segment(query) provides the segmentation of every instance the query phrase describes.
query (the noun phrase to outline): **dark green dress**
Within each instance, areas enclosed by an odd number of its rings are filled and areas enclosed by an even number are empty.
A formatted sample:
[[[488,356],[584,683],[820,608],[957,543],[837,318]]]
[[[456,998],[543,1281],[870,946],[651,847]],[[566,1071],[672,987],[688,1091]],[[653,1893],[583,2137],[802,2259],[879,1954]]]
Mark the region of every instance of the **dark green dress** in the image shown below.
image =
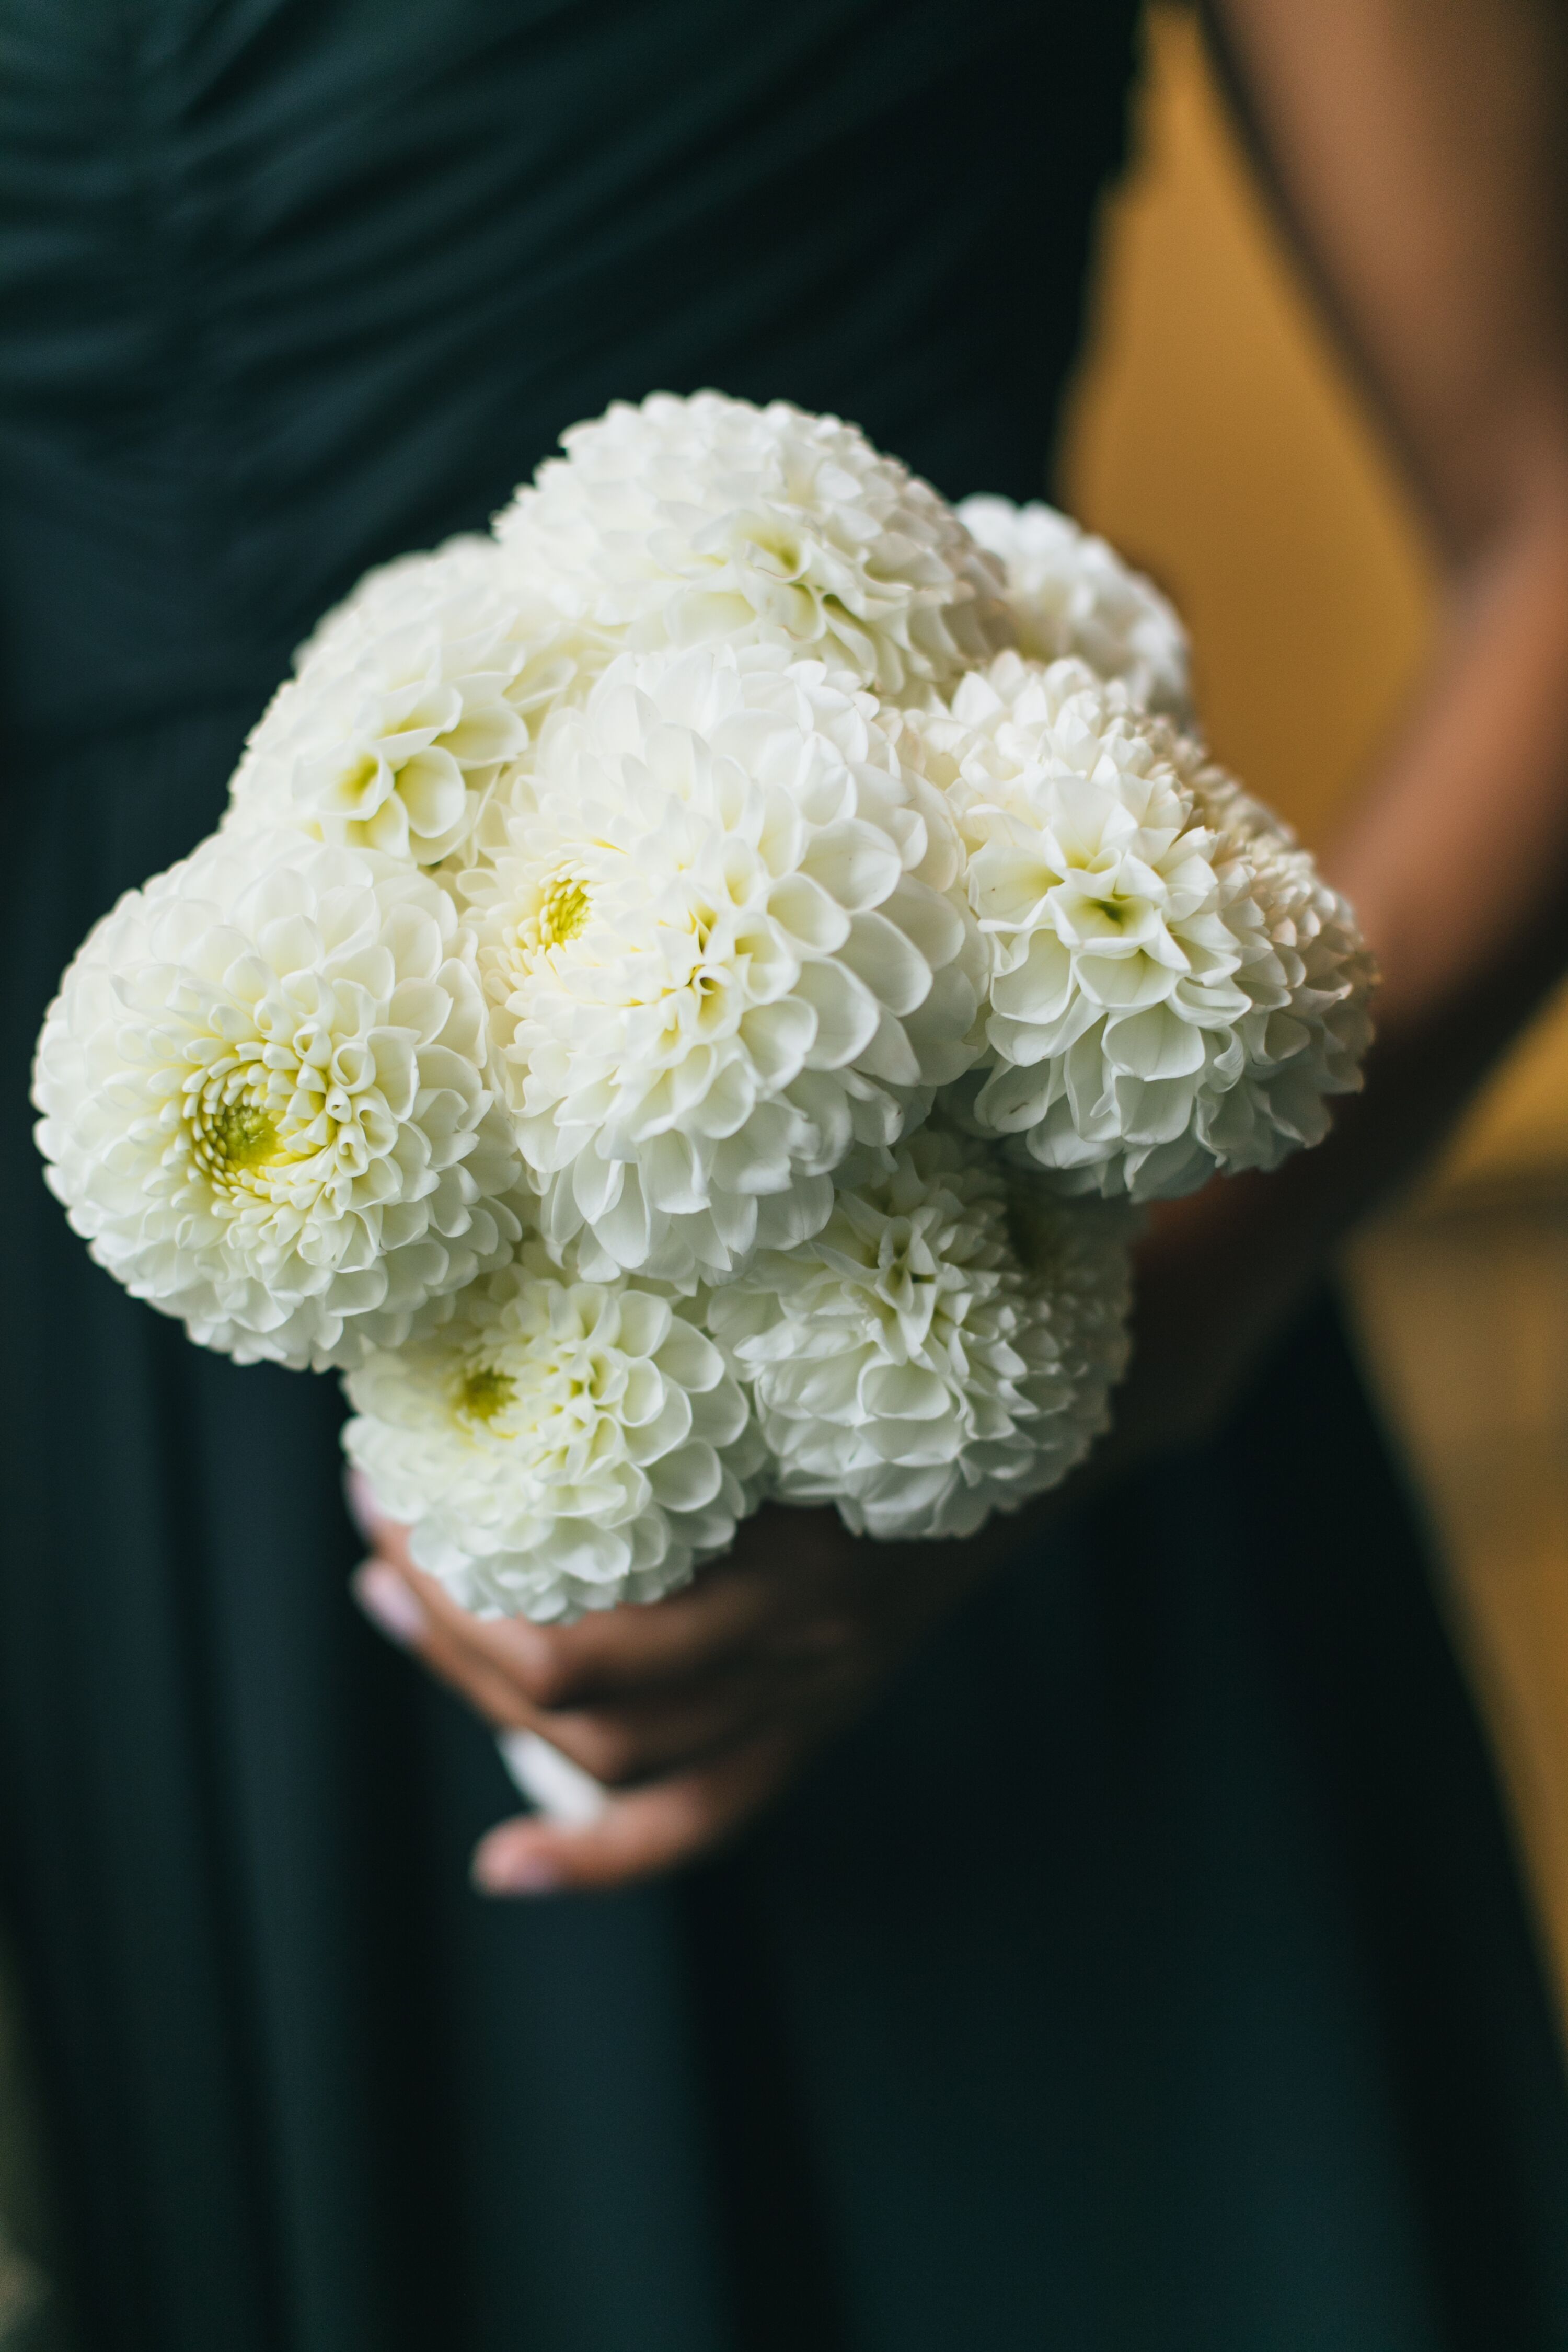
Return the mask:
[[[0,593],[5,598],[5,1565],[0,1576],[0,1893],[33,1989],[89,2346],[101,2352],[1528,2352],[1568,2346],[1568,2114],[1555,2042],[1489,1773],[1433,1608],[1421,1547],[1326,1311],[1285,1349],[1220,1445],[1149,1473],[973,1608],[737,1859],[679,1884],[605,1901],[488,1906],[465,1883],[470,1841],[514,1803],[486,1735],[360,1622],[347,1598],[332,1385],[207,1358],[92,1267],[40,1184],[24,1106],[26,1050],[56,975],[90,919],[213,824],[237,747],[307,625],[369,563],[482,521],[568,422],[658,385],[785,396],[851,415],[948,490],[1037,491],[1075,336],[1096,194],[1119,159],[1131,37],[1125,0],[0,0]]]

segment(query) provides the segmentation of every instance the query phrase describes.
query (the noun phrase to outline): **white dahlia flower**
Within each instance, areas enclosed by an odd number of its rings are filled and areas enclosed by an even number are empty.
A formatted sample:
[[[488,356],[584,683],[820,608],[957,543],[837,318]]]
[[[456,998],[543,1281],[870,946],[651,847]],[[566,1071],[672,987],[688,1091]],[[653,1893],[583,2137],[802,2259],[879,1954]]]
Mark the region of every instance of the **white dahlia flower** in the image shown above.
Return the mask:
[[[637,406],[616,403],[600,418],[563,434],[563,458],[547,460],[496,520],[497,533],[522,578],[586,621],[627,633],[633,649],[723,641],[786,645],[897,698],[947,685],[962,668],[1014,641],[1000,598],[1000,575],[936,493],[895,459],[879,455],[855,426],[776,401],[765,408],[708,391],[689,398],[656,394]]]
[[[979,494],[961,502],[956,511],[978,544],[1000,560],[1006,577],[1006,600],[1023,654],[1044,664],[1073,655],[1088,662],[1100,678],[1122,680],[1136,701],[1185,727],[1192,724],[1189,645],[1175,610],[1151,581],[1127,565],[1105,540],[1084,531],[1072,519],[1038,500],[1018,506],[1005,498]]]
[[[871,697],[777,648],[756,646],[623,657],[580,707],[557,709],[481,826],[484,857],[455,884],[472,911],[499,1087],[536,1190],[543,1234],[557,1249],[578,1237],[592,1279],[618,1265],[680,1282],[722,1277],[761,1244],[782,1245],[820,1226],[831,1206],[830,1173],[856,1140],[887,1143],[901,1130],[913,1094],[957,1077],[976,1054],[984,950],[959,887],[963,853],[942,795],[905,766]]]
[[[1125,1364],[1131,1217],[1125,1207],[1054,1199],[1037,1176],[1003,1166],[994,1147],[929,1126],[887,1153],[861,1152],[841,1171],[831,1217],[819,1234],[787,1251],[762,1253],[748,1273],[709,1297],[709,1325],[752,1388],[759,1422],[776,1462],[773,1491],[789,1502],[834,1501],[850,1528],[880,1538],[958,1536],[973,1532],[994,1509],[1010,1509],[1060,1481],[1106,1424],[1108,1391]]]
[[[492,541],[472,536],[373,571],[322,623],[297,656],[297,675],[280,688],[251,735],[232,784],[229,825],[294,824],[316,838],[371,848],[426,866],[462,847],[489,784],[526,748],[531,730],[555,701],[584,688],[607,657],[607,642],[519,583]]]
[[[560,1622],[625,1601],[650,1601],[688,1582],[698,1566],[731,1544],[738,1522],[755,1507],[763,1450],[744,1399],[717,1348],[678,1301],[625,1277],[590,1283],[531,1241],[514,1264],[471,1286],[443,1327],[396,1349],[374,1352],[344,1382],[357,1414],[344,1431],[344,1446],[390,1515],[411,1525],[411,1555],[478,1615],[518,1614]]]
[[[185,1321],[194,1338],[244,1362],[269,1359],[296,1368],[351,1364],[369,1344],[392,1346],[481,1271],[508,1258],[521,1229],[504,1197],[519,1181],[518,1160],[483,1080],[483,999],[448,897],[429,878],[373,854],[318,845],[289,831],[213,836],[183,863],[123,898],[94,929],[66,975],[40,1036],[33,1085],[48,1181],[97,1259],[137,1297]]]
[[[968,896],[992,953],[987,1063],[971,1082],[973,1116],[984,1131],[1013,1136],[1068,1188],[1149,1198],[1193,1190],[1216,1169],[1267,1168],[1327,1132],[1326,1097],[1355,1090],[1371,1031],[1366,1008],[1374,975],[1347,902],[1325,885],[1285,826],[1207,761],[1203,750],[1073,660],[1039,668],[1011,654],[961,683],[951,709],[906,721],[924,737],[928,772],[946,786],[969,849]]]

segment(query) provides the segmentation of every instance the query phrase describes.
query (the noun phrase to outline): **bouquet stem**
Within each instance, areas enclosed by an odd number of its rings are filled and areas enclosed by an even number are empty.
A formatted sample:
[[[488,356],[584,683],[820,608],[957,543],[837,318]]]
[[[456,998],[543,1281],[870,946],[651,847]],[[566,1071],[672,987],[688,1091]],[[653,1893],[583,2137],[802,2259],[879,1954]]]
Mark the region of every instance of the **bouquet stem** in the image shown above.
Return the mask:
[[[518,1789],[544,1818],[571,1826],[582,1826],[595,1821],[603,1811],[609,1799],[604,1787],[541,1737],[526,1729],[500,1734],[497,1744],[502,1761]]]

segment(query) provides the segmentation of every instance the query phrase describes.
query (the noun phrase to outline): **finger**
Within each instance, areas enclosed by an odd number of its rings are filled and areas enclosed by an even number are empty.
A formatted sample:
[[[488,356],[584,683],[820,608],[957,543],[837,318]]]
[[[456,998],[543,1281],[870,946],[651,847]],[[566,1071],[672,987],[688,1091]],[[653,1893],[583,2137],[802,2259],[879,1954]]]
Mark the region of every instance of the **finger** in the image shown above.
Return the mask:
[[[405,1579],[379,1557],[363,1564],[353,1580],[353,1594],[375,1622],[498,1728],[534,1730],[595,1779],[616,1788],[687,1767],[753,1732],[791,1702],[809,1705],[826,1675],[816,1661],[780,1664],[768,1672],[711,1676],[587,1709],[546,1712],[526,1700],[507,1671],[489,1657],[481,1643],[491,1628],[479,1625],[479,1643],[468,1638],[463,1620],[457,1639],[439,1617],[429,1615]]]
[[[738,1562],[723,1561],[703,1570],[694,1584],[655,1603],[629,1604],[584,1616],[567,1627],[541,1627],[507,1620],[486,1625],[485,1632],[495,1638],[497,1650],[513,1661],[521,1681],[537,1704],[552,1708],[582,1705],[690,1680],[752,1657],[786,1611],[787,1598],[773,1579]]]
[[[415,1653],[468,1696],[480,1687],[488,1694],[484,1711],[494,1716],[502,1705],[508,1723],[524,1721],[524,1712],[568,1690],[572,1678],[561,1671],[548,1630],[523,1619],[479,1619],[462,1607],[437,1579],[416,1567],[408,1556],[406,1529],[394,1521],[374,1523],[376,1555],[363,1564],[352,1582],[355,1598],[387,1636]]]
[[[689,1645],[667,1641],[660,1620],[671,1603],[633,1604],[566,1628],[541,1626],[522,1619],[477,1619],[455,1602],[438,1581],[416,1568],[395,1568],[382,1555],[384,1574],[398,1579],[425,1616],[420,1647],[435,1639],[446,1659],[466,1658],[475,1677],[501,1677],[510,1688],[513,1704],[549,1715],[553,1728],[585,1708],[617,1707],[645,1698],[652,1702],[668,1694],[677,1702],[684,1686],[756,1668],[752,1648],[738,1637],[724,1643],[706,1630]],[[762,1622],[749,1608],[742,1612],[721,1611],[721,1622],[734,1628]],[[613,1621],[616,1639],[607,1648],[575,1638],[581,1633],[595,1634]],[[693,1671],[678,1678],[678,1666],[688,1645],[693,1657]],[[654,1663],[645,1672],[640,1662],[649,1654]]]
[[[413,1654],[492,1724],[501,1728],[536,1727],[510,1678],[479,1652],[454,1637],[444,1622],[431,1613],[407,1579],[380,1556],[364,1561],[351,1579],[350,1591],[363,1612],[388,1639]]]
[[[706,1569],[693,1585],[654,1604],[631,1604],[588,1614],[571,1626],[542,1626],[520,1617],[478,1620],[460,1607],[437,1580],[417,1568],[409,1556],[406,1528],[384,1516],[362,1474],[351,1471],[344,1484],[352,1515],[377,1552],[404,1577],[430,1616],[458,1643],[472,1646],[477,1672],[480,1658],[510,1676],[527,1703],[552,1709],[688,1678],[741,1654],[805,1606],[809,1590],[812,1521],[825,1515],[791,1512],[793,1549],[785,1570],[776,1513],[748,1524],[735,1553]]]
[[[501,1824],[483,1838],[474,1856],[473,1875],[478,1891],[493,1895],[521,1895],[571,1891],[614,1890],[665,1873],[707,1855],[731,1838],[787,1784],[809,1745],[797,1731],[773,1730],[700,1768],[617,1797],[590,1823],[574,1827],[526,1815]]]
[[[531,1724],[554,1747],[602,1784],[618,1790],[684,1771],[742,1744],[790,1713],[811,1714],[829,1695],[825,1675],[816,1669],[783,1668],[773,1674],[734,1675],[659,1688],[656,1693],[574,1711],[531,1711]]]
[[[693,1585],[656,1603],[631,1603],[585,1616],[567,1627],[541,1625],[521,1618],[478,1620],[460,1609],[434,1580],[411,1566],[402,1572],[428,1611],[456,1642],[468,1644],[508,1675],[529,1704],[550,1710],[593,1705],[759,1664],[764,1656],[815,1645],[795,1638],[795,1622],[811,1605],[807,1589],[792,1590],[786,1578],[727,1561],[707,1568]]]
[[[349,1465],[342,1473],[342,1495],[348,1515],[366,1544],[375,1549],[386,1549],[384,1538],[400,1543],[407,1530],[384,1509],[367,1475],[356,1466]]]

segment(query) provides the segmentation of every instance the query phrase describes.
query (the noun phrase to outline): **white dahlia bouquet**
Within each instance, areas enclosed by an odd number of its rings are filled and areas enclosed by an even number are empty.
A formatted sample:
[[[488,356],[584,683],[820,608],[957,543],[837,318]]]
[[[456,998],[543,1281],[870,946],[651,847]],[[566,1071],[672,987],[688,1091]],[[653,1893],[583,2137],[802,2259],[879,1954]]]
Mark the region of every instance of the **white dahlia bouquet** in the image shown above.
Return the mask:
[[[244,750],[219,832],[103,917],[68,971],[40,1035],[34,1087],[48,1181],[100,1265],[234,1359],[341,1371],[353,1409],[343,1443],[421,1563],[474,1612],[557,1621],[682,1586],[764,1500],[835,1505],[851,1528],[882,1539],[963,1535],[1059,1482],[1103,1430],[1124,1357],[1137,1206],[1319,1140],[1331,1097],[1358,1086],[1373,974],[1352,914],[1279,822],[1212,763],[1194,726],[1184,630],[1159,592],[1051,509],[974,497],[956,509],[839,419],[703,394],[654,397],[573,429],[492,530],[374,571],[308,641]]]

